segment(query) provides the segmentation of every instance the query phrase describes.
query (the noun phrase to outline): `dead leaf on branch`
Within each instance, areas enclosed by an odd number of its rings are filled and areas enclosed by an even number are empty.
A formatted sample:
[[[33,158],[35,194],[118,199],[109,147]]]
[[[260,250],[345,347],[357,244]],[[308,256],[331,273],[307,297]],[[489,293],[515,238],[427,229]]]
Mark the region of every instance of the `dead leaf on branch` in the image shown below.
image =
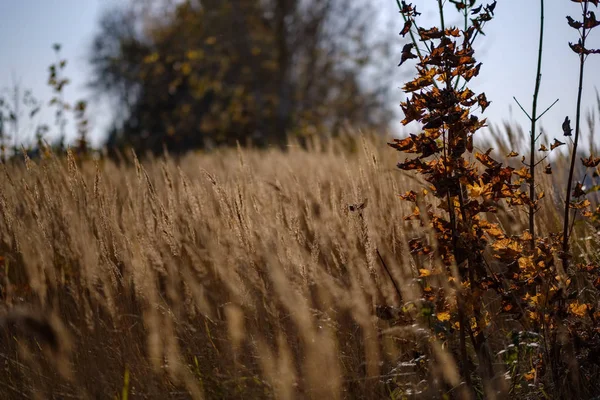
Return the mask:
[[[572,136],[572,129],[570,125],[570,121],[568,116],[566,116],[564,121],[562,125],[562,129],[564,134],[564,136]]]
[[[560,141],[556,139],[554,139],[554,143],[551,146],[551,150],[555,150],[554,149],[561,146],[565,144],[565,143]]]
[[[400,33],[403,37],[409,32],[412,26],[412,22],[410,19],[406,21],[402,30]]]
[[[413,54],[412,51],[414,45],[413,43],[409,43],[404,46],[401,55],[401,62],[397,66],[401,66],[406,60],[418,58],[417,55]]]
[[[581,158],[581,160],[584,166],[590,168],[594,168],[600,164],[600,157],[593,157],[591,154],[587,159]]]

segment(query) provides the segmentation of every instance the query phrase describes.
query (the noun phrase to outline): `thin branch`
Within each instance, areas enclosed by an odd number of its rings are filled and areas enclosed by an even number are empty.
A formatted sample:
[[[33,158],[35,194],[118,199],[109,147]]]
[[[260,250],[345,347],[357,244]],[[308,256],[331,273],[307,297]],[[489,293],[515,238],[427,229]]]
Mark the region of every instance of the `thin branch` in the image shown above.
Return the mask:
[[[535,140],[537,143],[537,141],[543,134],[543,132],[541,132],[536,136]]]
[[[540,164],[548,158],[547,154],[546,156],[545,156],[540,160],[533,165],[536,166]]]
[[[558,97],[549,107],[536,118],[536,122],[538,120],[554,106],[559,100]]]
[[[572,152],[567,186],[565,206],[563,232],[562,254],[563,266],[565,272],[567,271],[569,264],[569,260],[568,256],[569,250],[569,219],[571,199],[571,192],[576,159],[579,136],[580,132],[581,106],[582,97],[585,59],[585,55],[581,52],[580,57],[579,80],[577,103],[575,135]],[[584,23],[582,30],[583,39],[581,44],[583,48],[585,48],[586,30],[587,32],[586,26]],[[582,3],[584,19],[587,17],[588,6],[588,2]]]
[[[540,0],[540,25],[539,40],[538,55],[536,77],[532,108],[531,128],[530,147],[530,169],[529,196],[530,200],[529,213],[529,230],[531,235],[530,248],[532,252],[535,250],[535,243],[536,237],[535,232],[534,205],[536,200],[535,185],[535,165],[536,122],[540,117],[536,117],[538,100],[542,74],[541,73],[543,49],[544,21],[544,0]]]
[[[529,114],[523,107],[516,98],[514,95],[513,98],[520,108],[525,114],[528,118],[530,120],[532,120],[531,116]]]

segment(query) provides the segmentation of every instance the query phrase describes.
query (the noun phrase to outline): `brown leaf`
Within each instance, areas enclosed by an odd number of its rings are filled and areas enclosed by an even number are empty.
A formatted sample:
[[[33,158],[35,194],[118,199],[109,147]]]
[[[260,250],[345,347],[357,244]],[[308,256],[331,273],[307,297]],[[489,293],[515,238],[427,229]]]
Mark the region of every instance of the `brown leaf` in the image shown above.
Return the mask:
[[[551,165],[547,165],[544,169],[544,173],[547,174],[552,174],[552,170]]]
[[[408,3],[408,4],[404,1],[403,0],[401,4],[402,6],[399,12],[406,15],[415,16],[421,15],[421,13],[417,12],[416,7],[413,6],[412,3]]]
[[[485,154],[480,153],[476,153],[475,155],[476,159],[480,161],[483,165],[489,168],[494,168],[500,165],[499,163],[490,156],[488,155],[491,153],[492,149],[491,148],[487,150]]]
[[[511,157],[515,157],[519,155],[519,153],[514,152],[516,151],[512,151],[506,155],[506,157],[511,158]]]
[[[467,142],[466,147],[470,154],[471,153],[472,153],[474,148],[473,137],[473,135],[469,135],[467,138]]]
[[[481,107],[482,111],[483,113],[490,103],[486,98],[486,97],[485,93],[481,93],[477,98],[479,106]]]
[[[419,76],[409,82],[402,88],[404,92],[413,92],[426,87],[432,86],[434,82],[434,78],[436,74],[436,68],[432,68],[430,69],[419,70]]]
[[[579,304],[579,302],[574,302],[576,303],[571,303],[569,306],[569,312],[574,315],[580,317],[584,317],[589,307],[587,304]]]
[[[551,146],[551,150],[555,150],[554,149],[561,146],[565,144],[566,143],[561,142],[555,138],[554,141],[554,142]]]
[[[490,226],[485,228],[484,229],[485,232],[492,237],[499,240],[503,239],[506,237],[504,233],[499,227],[497,224],[490,224]]]
[[[459,29],[455,27],[456,28],[447,29],[445,30],[445,34],[448,36],[459,37],[460,35],[460,31]]]
[[[436,129],[444,125],[444,120],[442,116],[436,116],[438,117],[431,118],[423,127],[423,129]]]
[[[419,207],[415,207],[412,214],[405,217],[404,218],[405,221],[415,220],[419,220],[420,218],[420,211]],[[412,241],[408,243],[411,247],[411,249],[413,245],[411,243]]]
[[[485,184],[480,178],[479,182],[475,182],[472,184],[466,184],[466,188],[469,192],[470,197],[475,198],[481,196],[490,196],[492,193],[492,184]]]
[[[458,11],[465,9],[468,6],[461,0],[450,0],[451,3],[453,3]]]
[[[445,321],[449,321],[451,317],[450,313],[445,311],[443,312],[438,312],[437,311],[436,316],[438,320],[443,322]]]
[[[408,159],[401,163],[398,163],[397,166],[399,169],[406,170],[408,170],[429,171],[430,169],[427,165],[420,160],[421,159],[415,158],[417,159]]]
[[[530,382],[534,380],[537,375],[536,373],[536,369],[534,368],[533,368],[528,372],[523,374],[523,377],[526,381]]]
[[[521,254],[523,250],[523,246],[519,242],[519,241],[508,238],[504,238],[496,241],[492,244],[492,248],[497,251],[499,256],[510,259]]]
[[[572,2],[579,3],[591,3],[595,5],[596,6],[598,6],[600,2],[600,0],[571,0]]]
[[[581,182],[577,182],[572,192],[572,196],[576,198],[580,197],[585,196],[586,193],[585,192],[583,189],[583,185]]]
[[[583,25],[583,23],[579,21],[574,20],[572,17],[568,16],[565,18],[567,18],[569,26],[570,26],[576,29],[580,29]]]
[[[570,42],[569,43],[570,48],[576,53],[579,54],[585,54],[586,52],[586,51],[582,44],[581,40],[576,44],[574,44]]]
[[[411,52],[414,46],[415,45],[411,43],[404,45],[401,56],[401,61],[398,66],[401,66],[405,61],[409,59],[413,59],[417,58],[417,55],[416,55]]]
[[[590,168],[594,168],[600,164],[600,157],[593,157],[591,154],[590,157],[586,159],[582,158],[581,159],[582,162],[584,166]]]
[[[419,269],[419,277],[427,277],[431,275],[431,271],[423,268],[424,269]]]
[[[584,21],[584,25],[586,29],[591,29],[599,25],[600,25],[600,22],[597,21],[594,12],[590,11],[588,16]]]
[[[410,102],[410,98],[405,103],[401,103],[400,105],[405,116],[404,120],[402,122],[403,125],[406,125],[412,121],[416,120],[420,120],[423,115],[423,111],[417,108],[414,104]]]
[[[516,169],[513,173],[526,180],[531,179],[531,176],[528,167],[522,167],[521,169],[517,170]]]
[[[394,139],[394,143],[388,143],[388,145],[400,151],[411,153],[416,153],[418,150],[417,144],[415,141],[416,135],[412,134],[408,137],[403,139]]]
[[[575,44],[569,42],[569,45],[574,52],[578,54],[588,55],[589,54],[599,54],[600,50],[598,49],[588,49],[584,47],[583,47],[581,39],[580,38],[578,42],[579,43]]]
[[[444,33],[437,28],[438,27],[434,27],[428,30],[427,30],[420,28],[419,27],[418,32],[420,36],[423,41],[428,40],[434,39],[438,39],[442,38]]]
[[[412,22],[410,19],[406,21],[402,30],[400,33],[400,35],[404,36],[409,32],[411,27],[412,27]]]
[[[414,253],[420,255],[426,255],[431,253],[432,251],[432,247],[426,244],[423,244],[421,240],[417,239],[411,239],[409,242],[409,248],[411,253]],[[426,276],[430,275],[430,271],[428,270],[424,270],[428,272],[421,276]]]
[[[417,193],[411,190],[412,191],[408,191],[404,194],[403,195],[399,195],[400,199],[409,201],[414,202],[418,201],[417,200]]]
[[[572,136],[572,129],[570,125],[570,121],[568,116],[566,116],[564,121],[562,125],[562,129],[565,136]]]

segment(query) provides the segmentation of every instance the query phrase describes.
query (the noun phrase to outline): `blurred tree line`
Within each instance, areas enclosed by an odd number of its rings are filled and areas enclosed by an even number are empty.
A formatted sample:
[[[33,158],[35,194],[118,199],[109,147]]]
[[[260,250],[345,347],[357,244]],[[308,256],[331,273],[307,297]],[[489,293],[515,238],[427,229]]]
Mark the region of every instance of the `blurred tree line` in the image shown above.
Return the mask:
[[[173,2],[165,0],[148,3],[139,0],[106,11],[100,21],[100,28],[93,42],[90,60],[93,73],[92,86],[98,93],[108,95],[116,104],[117,113],[107,144],[109,148],[132,147],[135,151],[161,153],[165,147],[174,154],[191,149],[252,142],[257,145],[284,145],[287,135],[337,134],[347,125],[385,130],[393,117],[389,99],[389,66],[393,67],[389,37],[373,35],[372,24],[377,18],[377,11],[370,0],[193,0]]]

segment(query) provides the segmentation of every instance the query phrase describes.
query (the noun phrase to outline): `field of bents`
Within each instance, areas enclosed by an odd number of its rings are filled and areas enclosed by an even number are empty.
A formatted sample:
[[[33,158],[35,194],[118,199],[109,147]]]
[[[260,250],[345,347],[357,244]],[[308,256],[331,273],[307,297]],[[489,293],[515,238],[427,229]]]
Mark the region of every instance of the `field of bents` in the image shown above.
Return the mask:
[[[424,127],[420,133],[398,139],[356,132],[332,139],[325,136],[300,142],[291,139],[285,149],[241,147],[178,156],[142,157],[127,153],[120,161],[44,151],[35,160],[25,156],[0,164],[0,397],[4,399],[37,398],[174,398],[380,399],[443,398],[590,398],[600,393],[599,262],[598,157],[594,156],[593,114],[585,131],[580,115],[564,121],[561,140],[537,134],[535,103],[530,134],[512,124],[484,129],[486,123],[470,111],[484,111],[489,101],[464,86],[479,72],[472,45],[482,26],[493,18],[495,3],[477,8],[464,1],[465,31],[442,26],[426,30],[416,26],[419,14],[411,4],[398,3],[406,22],[403,34],[418,34],[428,51],[415,53],[414,43],[404,47],[402,62],[417,58],[416,78],[402,87],[408,97],[402,104],[406,124],[415,120]],[[581,0],[584,24],[570,19],[569,24],[582,33],[583,42],[571,46],[583,65],[587,56],[599,51],[585,48],[586,31],[600,25],[588,8],[599,4],[597,0]],[[581,154],[580,135],[589,139],[591,154]],[[530,145],[529,153],[518,154],[513,150]]]

